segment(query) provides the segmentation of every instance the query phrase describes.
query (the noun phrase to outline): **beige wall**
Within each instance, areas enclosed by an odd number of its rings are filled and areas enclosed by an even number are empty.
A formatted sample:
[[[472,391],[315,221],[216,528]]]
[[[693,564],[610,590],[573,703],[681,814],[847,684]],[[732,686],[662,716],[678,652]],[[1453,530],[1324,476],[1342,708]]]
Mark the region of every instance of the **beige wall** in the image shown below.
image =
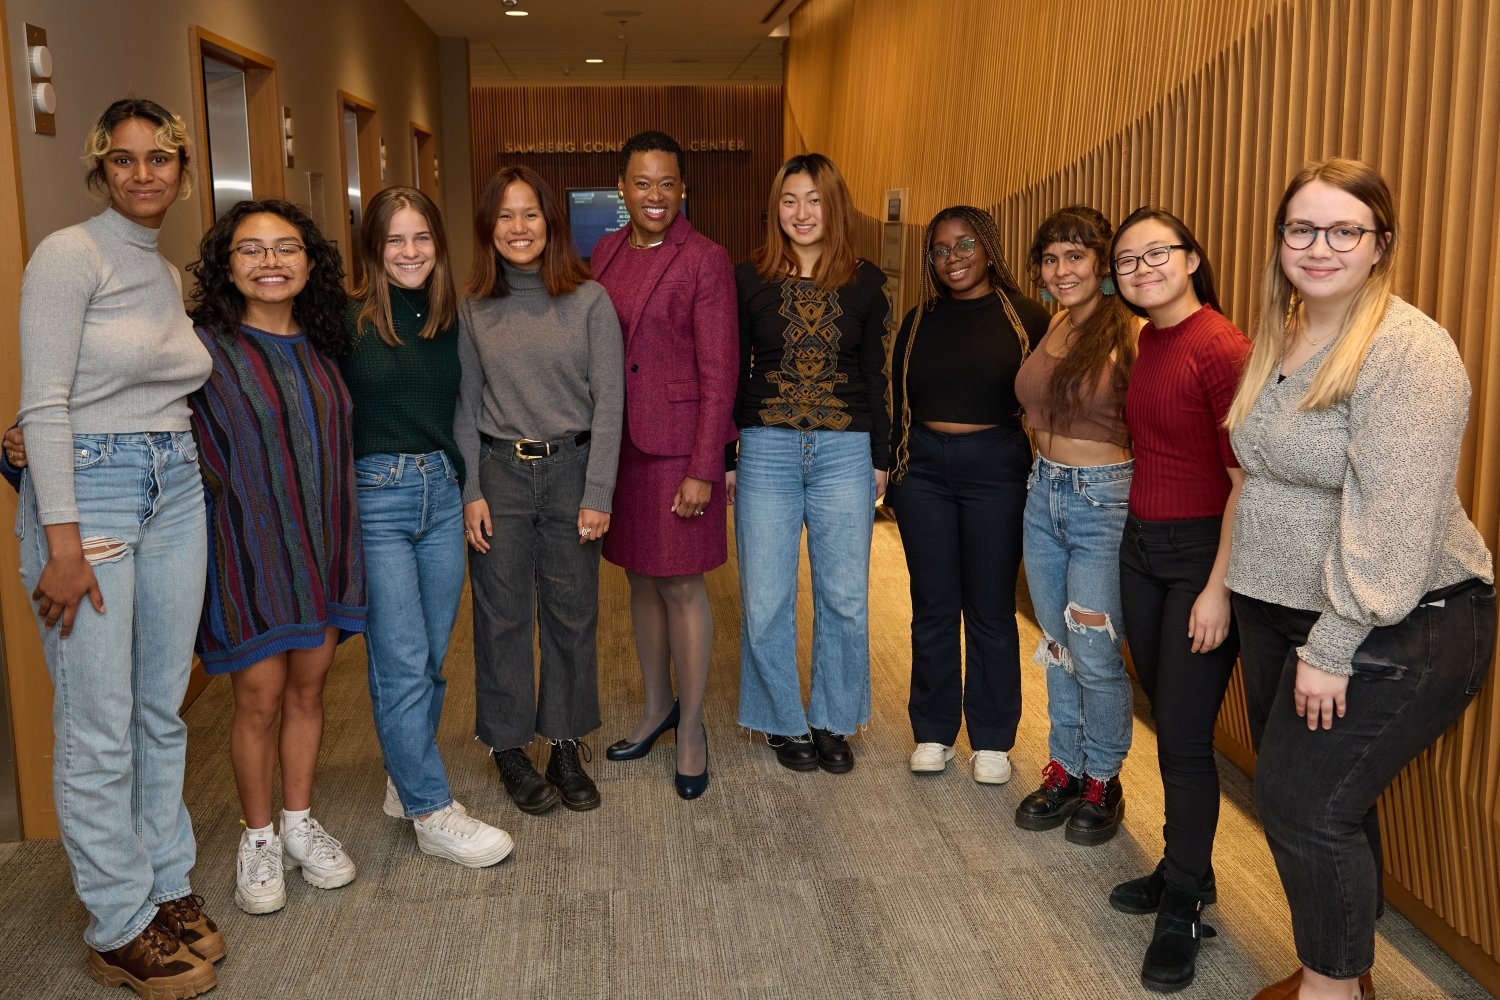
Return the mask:
[[[19,165],[25,239],[6,243],[28,251],[49,233],[99,211],[84,188],[80,156],[84,132],[108,103],[123,96],[151,97],[193,122],[193,83],[190,67],[189,27],[195,25],[276,62],[280,105],[290,107],[295,123],[295,169],[285,171],[286,198],[307,203],[307,170],[324,174],[324,213],[331,238],[343,240],[337,92],[341,89],[376,105],[388,152],[387,183],[414,183],[409,124],[414,121],[434,131],[446,164],[455,140],[467,152],[467,107],[456,121],[444,122],[439,83],[439,40],[401,0],[325,0],[289,5],[227,3],[222,0],[151,0],[133,5],[90,0],[7,0],[0,6],[10,40],[8,89],[17,132],[14,162]],[[15,575],[15,544],[1,531],[0,599],[25,836],[56,836],[50,798],[50,692],[26,598]],[[47,29],[58,96],[56,137],[32,133],[24,50],[25,22]],[[165,255],[180,266],[192,260],[203,229],[199,206],[202,191],[168,215],[160,244]],[[0,303],[12,303],[0,313],[0,358],[16,358],[16,297],[19,255],[14,249],[0,270]],[[14,362],[0,370],[0,427],[7,426],[18,402],[19,380]],[[0,518],[7,526],[14,515],[14,497],[0,488]],[[194,136],[200,155],[203,137]]]
[[[1048,212],[1073,202],[1092,204],[1116,221],[1141,204],[1159,204],[1180,213],[1208,248],[1227,313],[1244,327],[1253,322],[1257,284],[1273,243],[1272,215],[1286,181],[1303,161],[1341,154],[1369,160],[1389,178],[1398,199],[1397,291],[1449,329],[1469,369],[1474,402],[1458,478],[1459,494],[1492,549],[1500,535],[1500,294],[1492,275],[1500,253],[1500,6],[1484,0],[1428,5],[1391,0],[1222,0],[1107,6],[1036,0],[1019,19],[1014,5],[965,0],[942,8],[900,0],[809,0],[794,16],[785,72],[788,151],[819,149],[841,164],[863,215],[877,214],[882,189],[908,187],[913,211],[905,263],[906,305],[911,305],[924,221],[941,206],[963,201],[994,210],[1010,261],[1021,274],[1032,233]],[[1387,896],[1492,991],[1500,989],[1500,688],[1493,679],[1462,720],[1406,769],[1382,800]],[[1221,715],[1221,744],[1237,761],[1252,764],[1242,693],[1236,683]]]

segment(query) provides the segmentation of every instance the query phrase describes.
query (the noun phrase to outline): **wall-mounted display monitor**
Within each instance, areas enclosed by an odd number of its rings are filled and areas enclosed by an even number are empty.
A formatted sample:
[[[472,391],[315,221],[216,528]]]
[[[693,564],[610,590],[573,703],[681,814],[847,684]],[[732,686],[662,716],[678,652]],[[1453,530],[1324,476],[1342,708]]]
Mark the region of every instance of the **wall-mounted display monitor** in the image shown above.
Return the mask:
[[[575,248],[580,257],[587,259],[591,257],[594,246],[601,237],[629,224],[629,215],[623,199],[615,186],[596,188],[570,188],[566,190],[568,218]],[[687,199],[683,198],[680,211],[687,215]]]

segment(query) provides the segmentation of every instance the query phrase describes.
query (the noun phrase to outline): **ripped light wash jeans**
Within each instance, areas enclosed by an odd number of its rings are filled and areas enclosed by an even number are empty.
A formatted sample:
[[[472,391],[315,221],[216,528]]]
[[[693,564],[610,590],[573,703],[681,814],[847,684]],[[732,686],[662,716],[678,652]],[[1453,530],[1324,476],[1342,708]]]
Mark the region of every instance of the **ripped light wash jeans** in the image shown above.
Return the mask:
[[[98,952],[120,947],[146,929],[161,903],[190,894],[189,872],[196,860],[196,843],[183,795],[187,726],[178,713],[189,681],[194,640],[203,606],[208,538],[197,448],[188,431],[75,436],[73,474],[81,537],[106,607],[98,614],[87,597],[80,602],[72,633],[63,640],[57,628],[41,629],[42,645],[53,686],[53,791],[62,838],[77,894],[90,915],[84,941]],[[50,556],[29,474],[22,485],[17,524],[23,583],[28,594],[34,589]]]
[[[1034,660],[1045,668],[1050,725],[1049,754],[1072,776],[1106,780],[1118,775],[1132,739],[1132,691],[1121,653],[1123,637],[1119,574],[1120,541],[1127,515],[1133,462],[1089,467],[1062,466],[1038,456],[1033,465],[1024,519],[1023,550],[1028,586],[1042,636]],[[1103,625],[1082,625],[1073,615],[1091,612],[1105,615]]]

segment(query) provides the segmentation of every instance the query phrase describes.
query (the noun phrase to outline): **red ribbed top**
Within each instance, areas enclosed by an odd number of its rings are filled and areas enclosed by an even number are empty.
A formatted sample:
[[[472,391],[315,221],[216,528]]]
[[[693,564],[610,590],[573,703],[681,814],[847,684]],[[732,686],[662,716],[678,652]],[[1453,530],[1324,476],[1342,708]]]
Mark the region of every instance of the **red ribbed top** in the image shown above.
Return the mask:
[[[1130,495],[1130,512],[1142,520],[1163,521],[1222,515],[1232,485],[1225,469],[1239,466],[1223,424],[1250,349],[1248,338],[1225,317],[1206,305],[1178,325],[1160,330],[1148,322],[1140,333],[1138,352],[1126,396],[1125,415],[1134,447],[1135,466]]]

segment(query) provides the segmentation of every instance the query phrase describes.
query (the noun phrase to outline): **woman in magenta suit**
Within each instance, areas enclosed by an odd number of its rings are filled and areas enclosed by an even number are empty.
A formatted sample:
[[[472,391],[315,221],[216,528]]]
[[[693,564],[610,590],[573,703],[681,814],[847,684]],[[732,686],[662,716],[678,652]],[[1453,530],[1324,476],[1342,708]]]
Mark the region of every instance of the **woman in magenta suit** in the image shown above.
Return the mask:
[[[603,556],[626,570],[631,592],[631,612],[644,689],[642,715],[628,735],[607,749],[610,760],[630,760],[645,756],[663,731],[677,730],[675,788],[684,800],[701,796],[708,783],[707,743],[701,715],[712,648],[712,618],[703,574],[727,561],[724,446],[737,437],[732,417],[738,372],[738,319],[734,277],[727,251],[695,231],[680,211],[684,191],[681,147],[662,132],[643,132],[629,139],[622,150],[619,183],[631,223],[597,242],[591,262],[596,278],[607,289],[617,311],[625,340],[626,420],[613,505],[612,531],[604,538]]]

